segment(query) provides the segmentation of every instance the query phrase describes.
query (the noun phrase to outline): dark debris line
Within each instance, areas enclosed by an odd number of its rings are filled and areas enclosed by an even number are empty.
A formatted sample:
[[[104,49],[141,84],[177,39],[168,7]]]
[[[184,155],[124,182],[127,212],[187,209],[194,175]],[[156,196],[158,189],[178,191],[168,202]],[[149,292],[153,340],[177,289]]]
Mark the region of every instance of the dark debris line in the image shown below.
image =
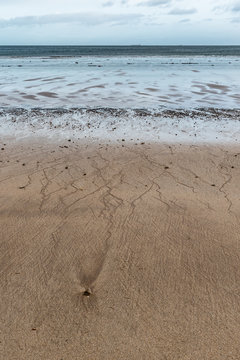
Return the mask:
[[[92,114],[99,115],[104,117],[110,115],[116,117],[124,116],[127,117],[135,115],[140,117],[169,118],[181,118],[190,117],[194,119],[203,118],[212,119],[221,118],[239,120],[240,122],[240,109],[228,109],[206,108],[184,109],[166,109],[162,108],[149,110],[150,109],[127,109],[103,107],[93,108],[75,108],[77,107],[69,108],[33,108],[29,109],[21,108],[15,108],[2,107],[0,110],[0,116],[3,117],[5,116],[20,117],[42,116],[49,117],[65,115],[65,114],[72,115],[77,115]]]

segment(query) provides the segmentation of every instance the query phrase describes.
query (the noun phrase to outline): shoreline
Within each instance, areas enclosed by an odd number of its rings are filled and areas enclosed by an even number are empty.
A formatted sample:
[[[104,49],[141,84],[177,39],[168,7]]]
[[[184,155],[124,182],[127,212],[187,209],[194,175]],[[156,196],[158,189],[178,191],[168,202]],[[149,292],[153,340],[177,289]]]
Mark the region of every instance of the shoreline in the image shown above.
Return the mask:
[[[6,138],[10,136],[14,133],[16,138],[39,138],[51,139],[55,141],[72,138],[83,141],[97,141],[113,143],[117,144],[122,139],[127,142],[132,143],[140,141],[144,142],[160,144],[176,143],[202,145],[200,144],[230,145],[234,143],[238,145],[240,137],[240,126],[239,109],[217,109],[213,108],[183,109],[137,109],[105,108],[55,108],[51,109],[35,108],[6,108],[2,107],[0,110],[0,136]]]

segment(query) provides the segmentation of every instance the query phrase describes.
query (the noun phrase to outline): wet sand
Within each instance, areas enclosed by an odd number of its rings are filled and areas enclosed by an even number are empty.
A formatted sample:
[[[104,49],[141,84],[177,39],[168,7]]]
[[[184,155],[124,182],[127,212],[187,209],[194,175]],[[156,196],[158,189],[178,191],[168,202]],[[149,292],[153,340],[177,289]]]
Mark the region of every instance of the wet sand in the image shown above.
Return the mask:
[[[240,146],[220,145],[161,145],[137,142],[131,145],[125,141],[114,144],[84,142],[70,139],[56,141],[35,139],[34,142],[6,140],[1,144],[0,163],[1,295],[1,352],[4,359],[32,360],[125,359],[187,360],[192,359],[213,360],[240,359],[240,261],[239,257],[240,235]]]

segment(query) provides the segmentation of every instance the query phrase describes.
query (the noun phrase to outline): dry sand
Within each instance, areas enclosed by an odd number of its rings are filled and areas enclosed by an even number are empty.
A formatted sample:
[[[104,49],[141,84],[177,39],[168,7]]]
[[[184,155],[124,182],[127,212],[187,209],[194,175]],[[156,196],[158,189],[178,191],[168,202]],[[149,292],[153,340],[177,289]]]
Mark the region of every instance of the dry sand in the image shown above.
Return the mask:
[[[97,360],[155,359],[160,360],[240,360],[240,147],[223,146],[130,144],[120,141],[118,145],[95,144],[64,141],[54,142],[36,140],[32,143],[25,141],[7,141],[0,151],[0,166],[1,290],[1,358],[5,360],[68,360],[86,359]]]

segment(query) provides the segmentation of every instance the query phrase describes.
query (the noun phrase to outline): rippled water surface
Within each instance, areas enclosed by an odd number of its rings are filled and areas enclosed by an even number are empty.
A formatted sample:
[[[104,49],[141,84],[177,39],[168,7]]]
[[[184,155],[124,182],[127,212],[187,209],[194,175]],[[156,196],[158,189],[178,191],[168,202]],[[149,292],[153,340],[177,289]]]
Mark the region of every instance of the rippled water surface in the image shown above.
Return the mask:
[[[162,56],[110,56],[40,57],[0,57],[0,107],[70,107],[74,106],[83,107],[88,107],[153,108],[163,107],[168,108],[192,108],[197,107],[238,108],[240,104],[240,57],[236,56]]]

